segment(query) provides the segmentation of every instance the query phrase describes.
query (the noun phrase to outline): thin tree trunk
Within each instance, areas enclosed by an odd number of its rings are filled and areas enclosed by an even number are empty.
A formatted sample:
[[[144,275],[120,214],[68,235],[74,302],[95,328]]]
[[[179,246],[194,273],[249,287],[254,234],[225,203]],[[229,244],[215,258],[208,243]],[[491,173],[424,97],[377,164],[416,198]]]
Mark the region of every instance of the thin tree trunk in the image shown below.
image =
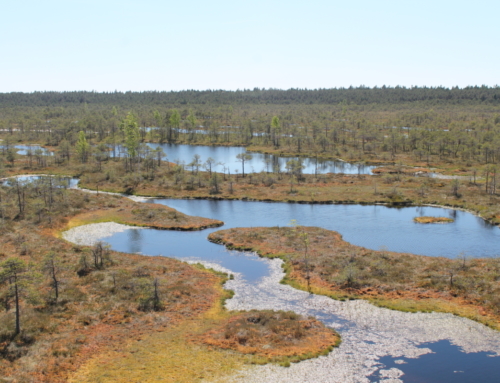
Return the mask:
[[[16,335],[20,333],[20,315],[19,296],[17,281],[17,278],[15,278],[14,287],[15,285],[15,293],[16,313],[16,328],[15,333]]]

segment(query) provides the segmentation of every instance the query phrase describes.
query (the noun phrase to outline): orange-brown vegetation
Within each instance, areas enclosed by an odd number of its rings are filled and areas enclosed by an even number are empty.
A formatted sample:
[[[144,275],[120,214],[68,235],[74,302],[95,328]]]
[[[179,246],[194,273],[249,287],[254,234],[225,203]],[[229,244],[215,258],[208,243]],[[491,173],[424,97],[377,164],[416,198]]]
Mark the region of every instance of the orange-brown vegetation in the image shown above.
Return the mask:
[[[471,181],[442,179],[409,175],[401,171],[372,176],[362,175],[327,174],[294,176],[284,173],[250,173],[243,177],[239,175],[218,174],[218,191],[214,190],[208,172],[192,173],[188,171],[176,172],[173,167],[161,167],[153,179],[138,176],[133,179],[122,170],[120,164],[111,162],[103,166],[103,174],[88,172],[81,178],[81,186],[93,189],[99,184],[99,189],[114,192],[124,192],[132,188],[134,194],[153,197],[207,199],[236,199],[301,203],[343,203],[384,204],[397,206],[420,205],[437,205],[454,207],[474,211],[490,223],[500,224],[500,199],[497,195],[486,192],[484,184],[474,182],[471,175]],[[409,172],[421,170],[418,165]],[[109,178],[105,174],[114,174]]]
[[[222,300],[231,295],[220,286],[226,277],[173,259],[115,252],[100,244],[92,247],[73,245],[57,237],[61,230],[88,223],[112,221],[143,226],[187,230],[220,225],[220,221],[187,216],[165,206],[133,202],[127,198],[102,194],[98,195],[62,189],[49,190],[38,184],[38,189],[26,185],[24,210],[20,214],[16,202],[16,191],[12,188],[2,189],[3,205],[0,227],[0,263],[12,258],[25,260],[31,272],[38,275],[21,300],[21,332],[15,335],[12,291],[5,285],[0,286],[0,302],[4,309],[0,314],[0,375],[8,382],[123,382],[161,379],[174,382],[191,382],[223,375],[242,367],[244,363],[289,362],[312,357],[330,350],[331,345],[338,340],[332,331],[312,320],[298,320],[298,327],[288,326],[287,318],[276,318],[271,322],[288,330],[294,330],[299,339],[272,345],[272,352],[258,356],[246,356],[190,340],[215,328],[230,315],[222,310]],[[50,255],[54,261],[58,291],[56,296],[52,276],[46,273],[46,258]],[[45,205],[35,196],[53,193],[51,205]],[[275,355],[294,354],[284,361]],[[100,262],[94,257],[100,253]]]
[[[44,167],[27,167],[28,160],[20,155],[13,166],[4,168],[6,175],[29,173],[55,174],[76,176],[81,179],[80,185],[86,188],[119,193],[131,193],[136,195],[171,198],[234,199],[303,203],[344,203],[383,204],[399,206],[416,205],[439,205],[465,209],[476,213],[489,222],[496,224],[500,224],[500,199],[494,189],[493,171],[485,172],[478,168],[471,168],[450,163],[428,164],[423,161],[409,163],[405,166],[401,165],[383,167],[391,170],[374,176],[363,175],[326,174],[293,176],[285,173],[248,173],[244,178],[240,175],[217,174],[217,189],[209,172],[190,171],[179,166],[165,163],[151,171],[126,172],[122,163],[114,160],[108,160],[101,163],[99,172],[93,164],[68,164],[60,165],[50,164]],[[428,172],[431,166],[440,166],[438,171],[469,176],[469,180],[453,180],[416,176],[412,174]],[[489,175],[489,182],[484,177],[485,173]]]
[[[384,174],[403,174],[408,175],[423,174],[430,173],[430,170],[428,168],[418,167],[406,167],[398,166],[400,167],[392,166],[384,166],[382,167],[378,167],[372,170],[372,173],[379,175]]]
[[[264,356],[273,360],[278,360],[282,357],[294,357],[298,360],[306,359],[331,350],[332,347],[340,343],[340,338],[334,331],[328,328],[321,322],[313,318],[306,318],[293,312],[271,311],[250,311],[233,315],[218,326],[199,336],[194,340],[211,346],[238,351],[240,353]]]
[[[173,216],[173,209],[137,203],[121,197],[102,195],[97,196],[75,191],[58,190],[52,207],[38,214],[37,205],[28,198],[22,215],[18,214],[16,206],[11,204],[5,194],[0,229],[0,262],[13,257],[24,260],[29,264],[29,272],[39,275],[33,284],[26,286],[26,296],[20,303],[21,334],[15,335],[13,297],[7,285],[0,286],[0,298],[3,309],[0,313],[0,376],[8,382],[62,382],[86,360],[114,348],[119,349],[125,344],[148,335],[169,331],[178,324],[207,312],[224,294],[219,287],[221,277],[209,271],[172,259],[114,252],[104,248],[101,262],[93,262],[94,248],[73,245],[52,235],[65,226],[68,220],[78,217],[72,224],[89,222],[93,219],[108,220],[107,212],[125,222],[144,224],[150,219],[155,226],[172,227],[176,221],[182,229],[221,223],[176,213],[177,219]],[[60,296],[54,296],[54,283],[44,268],[46,256],[54,255]],[[155,289],[158,301],[153,303]],[[147,217],[150,212],[154,213],[154,217]],[[32,191],[26,190],[27,198]]]
[[[476,320],[499,329],[500,311],[500,283],[498,277],[500,273],[500,263],[498,259],[479,259],[432,257],[386,251],[376,251],[349,244],[336,232],[314,227],[275,227],[271,228],[244,228],[221,230],[210,234],[209,239],[214,242],[225,244],[228,248],[257,251],[263,257],[281,257],[285,262],[284,267],[287,274],[284,281],[301,289],[308,289],[315,293],[328,295],[337,299],[366,299],[381,306],[407,311],[439,311],[450,312]]]
[[[421,217],[416,217],[415,216],[414,221],[418,223],[428,224],[433,223],[449,223],[454,222],[454,220],[450,218],[444,217],[439,217],[423,216],[419,216]]]
[[[119,198],[114,204],[106,207],[83,212],[75,216],[70,220],[69,225],[71,227],[89,223],[104,222],[115,222],[134,226],[151,227],[158,229],[187,231],[192,230],[200,230],[211,227],[216,227],[224,225],[222,221],[200,217],[193,216],[189,216],[167,206],[154,204],[142,203],[137,203],[125,198]],[[98,198],[103,195],[102,193]]]

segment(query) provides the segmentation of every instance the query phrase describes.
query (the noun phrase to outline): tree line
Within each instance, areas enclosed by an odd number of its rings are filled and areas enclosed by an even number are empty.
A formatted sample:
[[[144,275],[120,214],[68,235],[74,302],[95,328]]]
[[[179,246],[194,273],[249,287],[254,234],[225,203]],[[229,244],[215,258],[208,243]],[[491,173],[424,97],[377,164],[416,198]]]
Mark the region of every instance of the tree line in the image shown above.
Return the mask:
[[[257,88],[232,91],[224,90],[192,90],[176,91],[110,92],[79,91],[59,92],[51,91],[27,93],[18,92],[0,93],[0,107],[27,106],[64,106],[87,103],[88,104],[117,105],[129,107],[133,105],[163,105],[210,104],[214,105],[235,104],[291,104],[337,104],[341,102],[360,104],[386,104],[429,101],[436,103],[465,103],[470,102],[500,104],[500,87],[476,86],[445,88],[447,87],[406,87],[402,86],[390,87],[385,86],[372,88],[361,86],[357,87],[324,89],[304,89],[294,88],[286,90],[276,89],[261,89]]]

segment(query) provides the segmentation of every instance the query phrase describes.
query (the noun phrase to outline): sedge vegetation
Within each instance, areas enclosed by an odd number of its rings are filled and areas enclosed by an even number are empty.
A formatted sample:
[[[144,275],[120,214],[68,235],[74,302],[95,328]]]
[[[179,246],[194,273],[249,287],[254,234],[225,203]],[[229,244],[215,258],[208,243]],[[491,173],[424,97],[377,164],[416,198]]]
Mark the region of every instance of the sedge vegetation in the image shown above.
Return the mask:
[[[132,381],[150,381],[183,382],[187,383],[207,379],[211,381],[224,381],[224,377],[253,364],[265,364],[271,362],[285,366],[307,359],[326,354],[339,344],[341,338],[317,320],[304,318],[294,313],[287,312],[257,311],[230,313],[216,305],[204,314],[181,323],[171,330],[142,335],[139,341],[128,342],[120,348],[108,348],[105,352],[90,359],[70,377],[69,382],[79,383],[106,382],[126,383]]]
[[[221,288],[226,276],[164,257],[150,257],[111,251],[105,243],[99,242],[90,247],[70,244],[59,238],[59,233],[68,228],[91,223],[112,221],[125,224],[175,230],[195,230],[222,225],[220,221],[185,215],[166,206],[134,202],[124,197],[102,193],[90,194],[82,191],[67,189],[66,181],[59,177],[45,177],[30,182],[11,177],[0,189],[0,300],[2,307],[0,314],[0,368],[2,379],[19,382],[108,381],[127,381],[133,376],[140,380],[198,381],[204,378],[217,378],[247,364],[273,362],[285,365],[329,352],[340,341],[336,334],[317,321],[304,319],[289,313],[255,312],[251,314],[262,319],[260,331],[275,335],[262,346],[270,345],[267,353],[243,355],[241,338],[234,344],[217,346],[207,335],[214,328],[220,329],[234,315],[240,318],[246,314],[233,314],[223,311],[222,300],[231,296]],[[186,369],[184,362],[196,358]]]
[[[306,318],[293,312],[258,311],[254,310],[233,315],[214,328],[196,337],[195,341],[215,347],[224,349],[235,350],[241,353],[253,355],[252,363],[266,363],[270,360],[281,364],[288,367],[291,362],[297,362],[330,352],[332,348],[340,343],[340,338],[333,330],[328,328],[321,322],[312,317]]]
[[[499,258],[477,259],[469,259],[461,254],[455,259],[422,256],[406,253],[397,253],[384,250],[376,251],[349,244],[337,232],[315,227],[296,227],[244,228],[221,230],[210,234],[209,239],[214,242],[224,244],[229,248],[255,251],[261,256],[273,258],[278,257],[283,259],[286,275],[284,282],[313,293],[327,295],[335,299],[365,299],[377,305],[403,311],[428,311],[449,312],[475,320],[497,329],[500,329],[500,285],[498,276],[500,275],[500,262]]]
[[[49,169],[53,173],[83,177],[82,184],[89,188],[137,194],[194,197],[204,197],[210,194],[225,197],[305,201],[347,201],[352,196],[351,202],[433,203],[457,206],[473,210],[494,223],[497,219],[496,204],[500,140],[499,87],[439,88],[362,88],[303,90],[293,89],[286,91],[257,89],[233,92],[211,91],[120,93],[68,92],[22,93],[0,94],[0,136],[2,140],[0,174]],[[165,164],[161,159],[165,153],[145,147],[145,142],[186,143],[196,145],[243,145],[249,150],[288,156],[305,156],[318,159],[341,159],[360,164],[381,164],[375,171],[381,178],[369,177],[362,182],[352,178],[310,177],[302,177],[299,163],[289,171],[290,179],[283,176],[283,170],[271,169],[270,173],[238,177],[212,172],[213,165],[194,159],[191,166]],[[413,179],[412,174],[430,172],[460,175],[461,181]],[[54,154],[50,156],[38,149],[30,149],[21,161],[13,146],[20,143],[43,145]],[[324,186],[330,184],[339,189],[326,196]],[[121,149],[123,159],[110,161]],[[200,170],[208,169],[209,177]]]
[[[108,221],[167,229],[192,230],[222,225],[219,221],[187,216],[166,207],[139,203],[101,193],[105,191],[157,197],[233,199],[311,203],[380,203],[397,206],[432,204],[467,209],[496,225],[500,223],[498,186],[500,153],[500,88],[348,88],[350,89],[209,91],[119,93],[72,92],[14,93],[0,95],[0,178],[29,173],[79,177],[80,186],[100,192],[96,195],[69,190],[56,178],[31,183],[15,180],[0,188],[0,380],[23,382],[93,381],[154,381],[165,368],[173,381],[195,381],[224,374],[248,364],[272,360],[284,363],[319,354],[329,347],[318,341],[314,349],[304,349],[294,357],[279,353],[280,333],[275,344],[257,344],[270,355],[246,355],[233,326],[250,326],[249,318],[259,317],[259,323],[293,320],[286,333],[304,319],[273,313],[226,313],[221,307],[223,276],[167,258],[115,253],[102,243],[89,247],[71,245],[57,237],[62,229],[88,223]],[[444,311],[466,316],[498,328],[498,263],[496,259],[453,260],[362,249],[345,243],[338,234],[311,227],[241,229],[214,234],[211,240],[285,259],[288,284],[341,299],[363,298],[385,307],[411,311]],[[202,164],[195,157],[189,166],[164,161],[162,151],[146,148],[145,142],[244,146],[249,150],[286,156],[337,159],[364,164],[380,164],[373,176],[336,174],[304,175],[298,159],[284,171],[276,169],[258,174],[243,168],[242,174],[214,173],[211,163]],[[442,179],[417,176],[427,172],[460,175],[461,179]],[[45,148],[28,148],[25,156],[17,154],[15,145],[38,144]],[[247,329],[248,340],[271,329]],[[244,353],[225,350],[221,344]],[[122,158],[112,158],[121,150]]]
[[[303,174],[299,171],[248,173],[244,176],[240,174],[217,173],[186,168],[181,165],[162,162],[150,169],[147,160],[138,161],[133,172],[127,170],[124,159],[107,159],[99,162],[94,160],[84,164],[75,161],[62,165],[56,164],[52,155],[43,166],[30,166],[27,157],[17,155],[14,165],[4,163],[3,176],[11,176],[17,174],[45,174],[73,176],[80,177],[80,186],[88,189],[153,197],[180,198],[236,199],[284,202],[309,203],[346,203],[385,204],[395,206],[422,205],[439,205],[464,209],[474,212],[489,222],[495,224],[500,223],[500,201],[492,180],[467,178],[463,179],[438,179],[406,173],[396,167],[393,172],[380,175],[354,175],[332,174],[311,175]],[[155,214],[154,207],[141,207],[134,209],[136,217],[142,215],[142,223],[134,222],[138,225],[154,226]],[[118,215],[126,214],[115,212],[115,221],[122,222]],[[180,221],[173,219],[176,227],[181,228]],[[169,215],[174,219],[176,213],[170,211]],[[127,213],[130,224],[133,215]]]
[[[409,165],[420,162],[452,171],[463,168],[470,173],[483,173],[486,167],[495,165],[499,160],[500,104],[500,87],[438,88],[369,88],[307,90],[291,89],[287,91],[257,89],[232,92],[221,91],[149,92],[136,93],[52,92],[26,94],[20,93],[0,94],[0,129],[11,134],[8,145],[21,139],[25,142],[40,143],[55,148],[63,158],[68,158],[68,148],[76,145],[82,132],[89,143],[95,145],[94,153],[98,152],[98,144],[114,146],[123,142],[129,149],[131,140],[137,139],[141,142],[184,143],[199,145],[242,145],[251,150],[284,155],[294,155],[324,158],[341,158],[347,161],[361,161],[367,163],[391,163]],[[131,121],[131,111],[138,128],[135,139],[127,128]]]
[[[172,259],[161,257],[148,257],[111,251],[104,243],[98,243],[91,247],[72,245],[58,238],[55,234],[68,227],[68,221],[74,220],[73,225],[92,221],[92,214],[98,212],[128,210],[131,217],[119,216],[123,222],[132,224],[149,222],[148,212],[143,212],[143,205],[118,196],[96,195],[66,189],[49,180],[26,184],[16,180],[10,186],[0,188],[1,201],[0,222],[0,304],[0,368],[2,380],[21,382],[65,382],[69,374],[87,360],[109,347],[118,347],[122,342],[135,340],[146,334],[166,331],[187,318],[196,317],[209,310],[221,295],[219,284],[223,278],[213,273]],[[180,228],[187,223],[191,228],[220,223],[176,213]],[[172,210],[154,206],[155,224],[172,226]],[[146,215],[143,219],[134,214],[134,210]],[[162,213],[166,215],[164,223]]]

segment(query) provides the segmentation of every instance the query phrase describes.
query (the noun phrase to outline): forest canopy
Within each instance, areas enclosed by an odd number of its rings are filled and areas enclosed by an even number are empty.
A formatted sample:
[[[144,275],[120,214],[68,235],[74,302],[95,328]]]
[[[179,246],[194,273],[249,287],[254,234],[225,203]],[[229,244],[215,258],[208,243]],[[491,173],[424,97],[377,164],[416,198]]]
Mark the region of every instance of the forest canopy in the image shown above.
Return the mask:
[[[472,86],[463,88],[427,87],[367,87],[362,86],[358,87],[323,89],[290,89],[286,90],[257,88],[232,91],[222,90],[149,91],[139,92],[105,92],[81,91],[59,92],[51,91],[27,93],[18,92],[6,93],[0,93],[0,107],[25,106],[67,106],[85,103],[90,104],[113,105],[125,107],[133,105],[162,105],[169,104],[178,105],[211,103],[215,105],[234,104],[336,104],[344,102],[350,104],[388,104],[414,102],[423,102],[440,104],[445,103],[459,104],[464,103],[477,103],[500,104],[500,87]]]

